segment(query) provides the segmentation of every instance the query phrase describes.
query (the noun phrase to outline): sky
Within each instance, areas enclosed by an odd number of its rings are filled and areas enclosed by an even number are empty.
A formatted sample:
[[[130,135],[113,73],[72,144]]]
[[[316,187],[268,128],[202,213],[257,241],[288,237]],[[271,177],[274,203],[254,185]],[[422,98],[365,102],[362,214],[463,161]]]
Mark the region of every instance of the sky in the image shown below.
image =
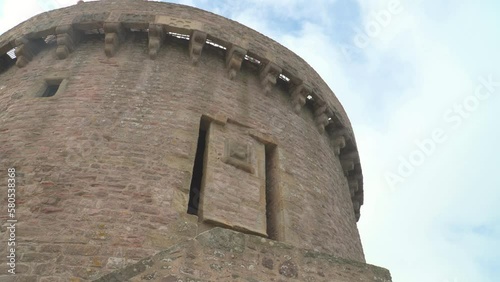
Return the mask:
[[[500,281],[500,180],[499,176],[500,139],[500,2],[493,0],[412,0],[242,0],[238,1],[178,0],[173,2],[198,7],[238,21],[274,39],[306,60],[321,76],[336,94],[346,110],[355,131],[363,169],[365,198],[358,224],[367,262],[390,269],[394,282],[477,282]],[[39,12],[74,4],[77,0],[0,0],[0,34]]]

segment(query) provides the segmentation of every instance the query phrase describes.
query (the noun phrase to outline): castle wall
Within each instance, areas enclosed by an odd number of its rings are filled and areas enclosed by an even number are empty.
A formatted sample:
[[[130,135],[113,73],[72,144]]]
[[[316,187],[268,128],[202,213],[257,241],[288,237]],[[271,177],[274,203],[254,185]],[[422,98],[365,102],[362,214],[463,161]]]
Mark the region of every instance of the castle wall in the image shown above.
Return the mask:
[[[134,281],[154,280],[159,281],[264,281],[297,281],[348,282],[356,281],[365,282],[391,282],[392,278],[388,270],[368,264],[352,261],[315,251],[302,249],[280,242],[271,241],[255,236],[236,232],[226,229],[214,228],[195,237],[122,269],[110,273],[95,281],[97,282]]]
[[[265,187],[270,185],[279,191],[273,204],[279,240],[298,247],[311,249],[362,262],[364,257],[356,223],[357,217],[342,155],[338,156],[330,127],[326,133],[316,126],[315,107],[307,104],[294,113],[295,104],[290,99],[293,85],[279,79],[266,95],[263,90],[260,67],[245,59],[233,78],[229,79],[225,50],[206,44],[196,64],[192,64],[192,48],[189,41],[168,36],[154,59],[150,59],[147,33],[129,31],[111,57],[105,53],[104,35],[84,35],[64,60],[58,59],[58,42],[48,43],[23,67],[12,66],[0,74],[0,169],[15,167],[17,172],[17,253],[18,257],[17,272],[29,279],[44,281],[65,281],[69,278],[93,279],[190,238],[214,226],[222,226],[267,237]],[[198,215],[186,214],[201,117],[221,133],[207,138],[214,154],[206,160],[208,167],[206,185],[212,184],[210,204],[199,206],[203,212]],[[217,154],[225,154],[224,139],[249,145],[251,173],[219,158]],[[52,80],[62,81],[59,91],[53,97],[37,97]],[[87,3],[66,9],[62,19],[52,17],[52,21],[60,21],[93,6]],[[266,179],[266,148],[272,148],[274,153],[272,179]],[[23,33],[28,27],[24,24],[0,37],[0,42],[16,32]],[[181,9],[175,5],[161,4],[164,10]],[[147,4],[149,11],[157,11],[158,3]],[[6,231],[2,228],[1,244],[6,244]],[[47,21],[43,15],[29,21]],[[6,174],[1,174],[0,183],[6,183]],[[336,99],[329,97],[328,104],[333,105]],[[353,142],[354,138],[347,133],[346,140]],[[0,214],[3,225],[6,220],[5,214]],[[344,113],[339,110],[340,122]],[[7,194],[2,185],[3,197]]]

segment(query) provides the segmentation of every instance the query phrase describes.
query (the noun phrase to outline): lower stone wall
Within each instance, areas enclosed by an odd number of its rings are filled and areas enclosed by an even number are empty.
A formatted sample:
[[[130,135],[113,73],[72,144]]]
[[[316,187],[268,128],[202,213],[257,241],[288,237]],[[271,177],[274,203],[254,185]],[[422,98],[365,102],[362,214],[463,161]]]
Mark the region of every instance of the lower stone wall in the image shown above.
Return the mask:
[[[195,238],[178,244],[153,256],[106,275],[95,281],[100,282],[129,281],[162,281],[166,282],[189,281],[244,281],[248,282],[271,281],[312,281],[345,282],[355,281],[388,282],[392,281],[389,271],[385,269],[364,263],[338,258],[334,256],[318,252],[296,248],[290,245],[222,228],[215,228],[202,233]]]

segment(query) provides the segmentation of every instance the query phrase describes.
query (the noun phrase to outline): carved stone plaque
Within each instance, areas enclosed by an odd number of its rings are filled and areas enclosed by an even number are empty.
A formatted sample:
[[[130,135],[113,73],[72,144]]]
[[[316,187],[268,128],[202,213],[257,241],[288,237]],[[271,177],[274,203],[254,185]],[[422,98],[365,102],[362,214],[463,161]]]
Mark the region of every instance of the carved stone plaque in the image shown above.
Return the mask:
[[[242,170],[246,171],[254,174],[255,170],[252,164],[251,153],[252,155],[251,147],[247,144],[241,143],[233,140],[227,139],[225,146],[225,156],[223,160],[226,163],[234,166]]]

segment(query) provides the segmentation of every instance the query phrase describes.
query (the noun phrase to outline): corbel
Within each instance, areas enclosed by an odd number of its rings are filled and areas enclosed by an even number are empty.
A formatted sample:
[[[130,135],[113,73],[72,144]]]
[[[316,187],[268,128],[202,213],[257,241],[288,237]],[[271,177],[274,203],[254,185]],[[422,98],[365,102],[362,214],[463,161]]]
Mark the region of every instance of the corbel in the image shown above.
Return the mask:
[[[15,54],[17,59],[16,61],[16,65],[20,68],[22,68],[26,66],[32,59],[34,55],[33,45],[32,41],[24,37],[22,37],[15,40],[15,45],[17,46],[15,49]]]
[[[332,134],[332,141],[334,148],[334,152],[336,156],[339,156],[340,154],[340,150],[344,148],[346,145],[346,140],[345,135],[347,135],[347,129],[343,128],[344,129],[335,130]]]
[[[193,30],[190,37],[189,48],[189,53],[192,64],[195,65],[198,63],[199,58],[200,58],[203,47],[205,45],[207,38],[207,34],[203,32],[197,30]]]
[[[242,62],[247,52],[248,51],[236,45],[232,45],[227,51],[226,56],[226,67],[228,71],[229,75],[229,78],[232,80],[236,75],[239,70],[240,70]]]
[[[59,59],[63,59],[67,58],[70,53],[73,52],[79,40],[79,36],[78,31],[74,30],[73,26],[69,24],[68,25],[64,25],[56,27],[57,45],[56,54]]]
[[[359,155],[357,151],[356,151],[340,155],[340,161],[345,174],[348,175],[349,171],[351,171],[355,169],[355,165],[359,163],[360,162],[359,157]]]
[[[358,175],[349,175],[348,179],[347,179],[351,197],[354,197],[360,188],[360,179],[361,175],[360,174]]]
[[[105,41],[105,53],[107,57],[113,57],[118,49],[121,43],[125,39],[126,32],[121,23],[117,22],[110,22],[104,23]]]
[[[150,23],[149,25],[148,32],[148,43],[149,53],[150,59],[154,60],[156,58],[159,51],[164,42],[166,33],[163,27],[163,25]]]
[[[328,109],[326,102],[322,101],[318,103],[318,107],[315,109],[314,114],[315,118],[315,122],[321,134],[325,132],[325,128],[329,123],[329,121],[327,113],[327,109]]]
[[[353,206],[353,210],[355,215],[356,221],[358,221],[360,217],[360,210],[361,206],[363,203],[363,193],[362,191],[358,191],[351,199],[352,199]]]
[[[291,95],[292,103],[294,110],[294,112],[298,114],[301,110],[304,105],[305,105],[307,96],[310,95],[311,91],[311,87],[305,84],[306,83],[302,83],[293,88]]]
[[[358,182],[358,181],[354,179],[355,180],[351,180],[347,183],[349,184],[349,188],[351,196],[351,197],[355,195],[356,191],[359,189]]]
[[[278,65],[270,61],[268,61],[262,68],[260,73],[260,77],[261,83],[264,88],[264,93],[267,94],[271,91],[272,87],[276,85],[277,80],[282,70]]]
[[[353,200],[353,208],[356,220],[357,221],[359,221],[360,217],[360,205],[359,201],[355,200]]]

